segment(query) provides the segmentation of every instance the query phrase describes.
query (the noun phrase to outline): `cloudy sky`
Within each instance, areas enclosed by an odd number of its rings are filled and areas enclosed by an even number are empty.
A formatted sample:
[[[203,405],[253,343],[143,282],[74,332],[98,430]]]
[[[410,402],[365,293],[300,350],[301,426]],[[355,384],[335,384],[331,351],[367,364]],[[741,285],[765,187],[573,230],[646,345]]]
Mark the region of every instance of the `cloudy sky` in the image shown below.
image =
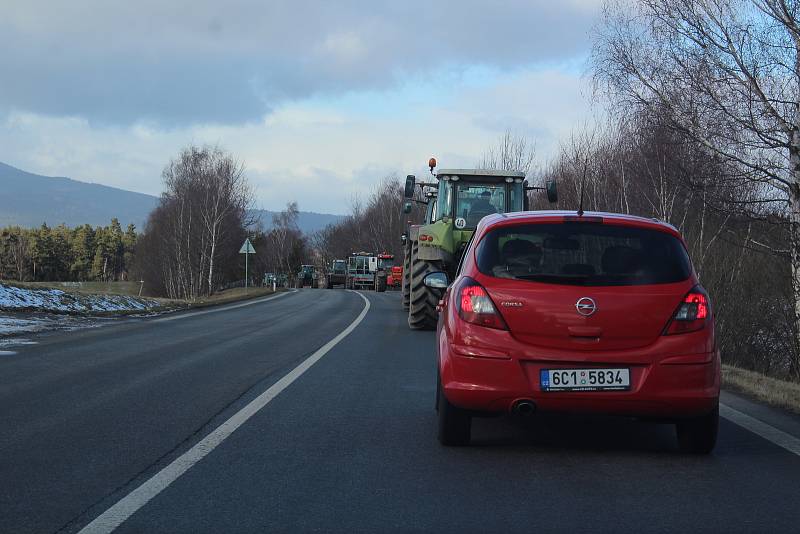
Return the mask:
[[[293,199],[306,211],[345,213],[353,196],[366,192],[385,175],[423,174],[428,157],[436,156],[443,167],[474,166],[483,151],[506,130],[534,139],[540,161],[545,161],[572,129],[586,122],[592,112],[589,84],[584,75],[590,31],[598,15],[600,0],[406,1],[238,0],[37,1],[0,0],[0,161],[40,174],[65,176],[157,195],[161,190],[160,169],[188,143],[220,145],[244,161],[260,207],[277,210]]]

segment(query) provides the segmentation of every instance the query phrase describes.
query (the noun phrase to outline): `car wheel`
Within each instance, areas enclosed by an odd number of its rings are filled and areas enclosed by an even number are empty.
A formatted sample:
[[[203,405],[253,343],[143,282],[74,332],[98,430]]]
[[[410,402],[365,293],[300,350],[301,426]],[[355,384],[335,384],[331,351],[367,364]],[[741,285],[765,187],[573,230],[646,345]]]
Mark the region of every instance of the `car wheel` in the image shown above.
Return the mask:
[[[711,414],[704,416],[686,420],[680,421],[676,423],[676,430],[679,448],[681,452],[695,454],[708,454],[714,449],[717,439],[719,420],[719,410],[717,406]]]
[[[447,446],[461,446],[468,445],[470,441],[471,427],[471,417],[468,412],[450,404],[439,385],[437,389],[438,404],[437,408],[438,414],[438,438],[441,444]]]

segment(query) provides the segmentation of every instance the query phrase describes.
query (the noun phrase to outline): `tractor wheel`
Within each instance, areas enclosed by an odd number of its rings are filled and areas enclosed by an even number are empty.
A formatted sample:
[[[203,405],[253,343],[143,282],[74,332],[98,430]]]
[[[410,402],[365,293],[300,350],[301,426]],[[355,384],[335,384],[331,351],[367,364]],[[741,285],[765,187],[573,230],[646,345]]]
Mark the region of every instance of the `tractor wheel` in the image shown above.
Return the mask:
[[[423,282],[424,277],[430,272],[437,270],[434,265],[427,261],[418,259],[418,244],[415,240],[412,246],[410,293],[408,324],[413,329],[419,329],[432,330],[436,328],[438,317],[436,309],[440,296],[438,291],[426,287]]]
[[[332,289],[333,287],[332,282],[331,284],[331,279],[329,276],[326,280],[326,288],[328,289]]]
[[[379,276],[376,280],[376,291],[379,292],[385,292],[387,287],[386,283],[386,279]]]
[[[409,309],[410,297],[410,251],[407,246],[404,251],[403,268],[403,272],[401,285],[402,299],[402,308],[407,311]]]

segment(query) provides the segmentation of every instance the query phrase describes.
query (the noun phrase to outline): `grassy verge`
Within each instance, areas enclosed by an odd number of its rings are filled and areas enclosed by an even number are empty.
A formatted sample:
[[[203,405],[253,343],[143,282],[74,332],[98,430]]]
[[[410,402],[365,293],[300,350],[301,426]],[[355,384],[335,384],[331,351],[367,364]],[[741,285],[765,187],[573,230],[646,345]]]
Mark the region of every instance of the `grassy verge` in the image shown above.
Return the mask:
[[[800,384],[768,377],[759,373],[727,365],[722,365],[722,377],[723,387],[732,391],[740,393],[770,405],[782,408],[800,414]]]
[[[137,315],[178,311],[189,309],[198,309],[243,301],[271,295],[273,292],[271,288],[250,288],[246,291],[242,288],[234,288],[216,293],[210,297],[199,299],[195,301],[173,300],[148,297],[149,299],[161,301],[161,306],[146,311],[138,310],[132,310],[117,312],[102,312],[93,315],[106,316],[118,316]],[[275,293],[286,291],[286,289],[278,288]]]
[[[129,282],[29,282],[7,281],[0,281],[3,284],[22,288],[39,289],[58,289],[68,293],[87,294],[103,294],[133,296],[138,296],[141,283],[128,281]]]
[[[5,311],[28,312],[34,312],[43,311],[48,313],[90,316],[97,317],[110,317],[149,314],[200,308],[221,305],[265,296],[273,293],[271,287],[258,287],[254,288],[234,288],[218,292],[211,296],[191,301],[149,297],[141,298],[158,304],[147,309],[95,310],[78,311],[53,309],[29,308],[12,308]],[[57,289],[74,298],[107,295],[123,296],[137,298],[140,284],[136,282],[92,282],[72,283],[50,282],[15,282],[2,282],[4,285],[27,289]],[[280,287],[277,292],[286,291]]]
[[[184,302],[185,306],[189,308],[199,308],[226,304],[265,296],[273,294],[271,287],[257,287],[245,289],[243,288],[233,288],[216,293],[210,297],[197,300],[193,302]],[[282,288],[277,288],[276,293],[287,291]]]

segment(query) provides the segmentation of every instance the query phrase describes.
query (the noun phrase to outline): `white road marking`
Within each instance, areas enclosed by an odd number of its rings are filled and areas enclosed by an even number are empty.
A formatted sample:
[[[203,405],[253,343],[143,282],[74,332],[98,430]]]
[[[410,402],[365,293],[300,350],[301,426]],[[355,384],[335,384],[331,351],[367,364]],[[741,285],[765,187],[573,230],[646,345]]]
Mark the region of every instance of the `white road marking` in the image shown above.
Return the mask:
[[[150,322],[164,322],[182,319],[196,316],[225,311],[261,303],[279,298],[288,294],[296,292],[296,290],[291,290],[288,292],[283,292],[264,298],[256,299],[238,304],[199,311],[186,313],[181,313],[177,315],[172,315],[156,319]]]
[[[800,456],[800,439],[746,414],[724,404],[720,403],[720,415],[726,419],[767,440],[779,446],[796,455]]]
[[[15,351],[1,350],[0,351],[0,356],[14,355],[17,354]]]
[[[210,433],[210,434],[119,501],[83,528],[79,534],[103,534],[110,533],[212,451],[236,430],[296,380],[358,326],[363,320],[370,308],[370,300],[356,292],[364,300],[365,305],[358,317],[344,330],[320,348],[286,375]]]

